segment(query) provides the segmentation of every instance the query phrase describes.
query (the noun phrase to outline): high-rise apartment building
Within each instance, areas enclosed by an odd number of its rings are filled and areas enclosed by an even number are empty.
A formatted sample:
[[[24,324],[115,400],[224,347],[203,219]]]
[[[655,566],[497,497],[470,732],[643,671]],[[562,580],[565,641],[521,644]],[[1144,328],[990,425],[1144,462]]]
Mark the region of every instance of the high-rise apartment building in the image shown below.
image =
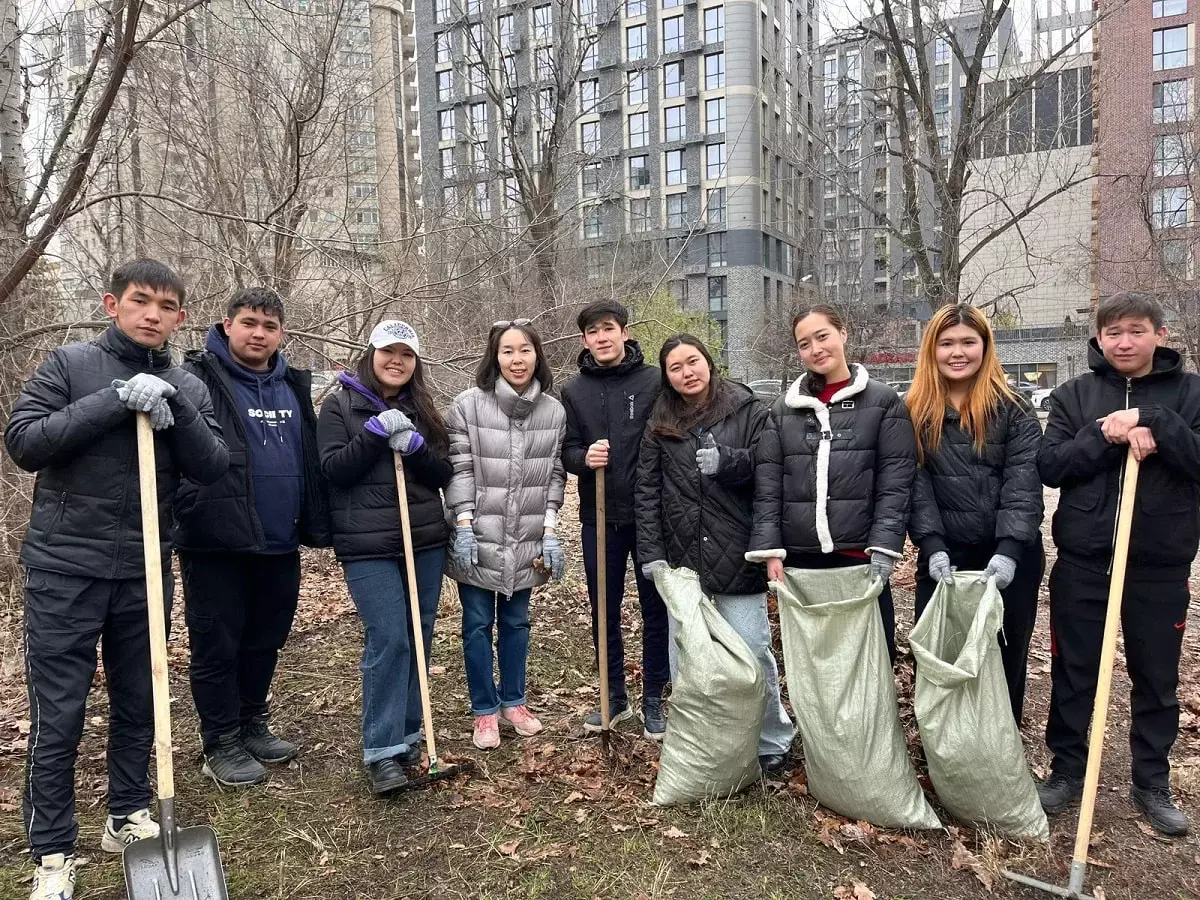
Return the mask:
[[[787,328],[785,319],[811,271],[815,219],[812,157],[819,113],[813,108],[814,1],[676,0],[555,0],[514,4],[500,0],[421,0],[416,12],[424,196],[429,233],[455,234],[454,222],[469,220],[478,234],[502,235],[488,246],[536,238],[536,254],[552,243],[557,251],[550,264],[566,279],[576,268],[583,284],[634,271],[644,284],[670,289],[685,308],[706,311],[721,324],[728,361],[735,374],[747,376],[774,363],[760,348],[764,334]],[[478,253],[456,246],[448,239],[429,243],[431,257],[442,248],[447,278],[455,278],[454,260],[470,259],[467,269],[479,269]],[[540,298],[545,304],[573,297]]]
[[[1093,47],[1093,31],[1094,13],[1092,0],[1032,0],[1032,55],[1034,59],[1047,60],[1056,55],[1091,54]]]

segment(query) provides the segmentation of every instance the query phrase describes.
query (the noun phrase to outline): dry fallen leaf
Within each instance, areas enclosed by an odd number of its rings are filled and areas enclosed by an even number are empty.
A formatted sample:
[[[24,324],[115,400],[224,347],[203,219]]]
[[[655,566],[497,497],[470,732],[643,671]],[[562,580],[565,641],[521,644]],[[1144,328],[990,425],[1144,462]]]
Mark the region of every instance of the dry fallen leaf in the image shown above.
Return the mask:
[[[614,823],[609,825],[614,833],[618,833],[623,832],[628,830],[633,827],[627,824],[618,824]]]
[[[581,800],[585,799],[585,795],[578,791],[571,791],[562,802],[565,805]]]
[[[951,864],[954,869],[969,869],[989,893],[993,890],[994,876],[983,864],[979,858],[968,850],[960,839],[955,839],[953,846]]]
[[[667,838],[676,839],[682,839],[690,836],[675,826],[672,826],[663,831],[663,836]]]
[[[698,868],[707,865],[711,857],[707,850],[701,850],[696,856],[688,859],[686,861],[688,865]]]
[[[514,839],[500,844],[497,849],[503,856],[513,856],[521,843],[521,839]]]

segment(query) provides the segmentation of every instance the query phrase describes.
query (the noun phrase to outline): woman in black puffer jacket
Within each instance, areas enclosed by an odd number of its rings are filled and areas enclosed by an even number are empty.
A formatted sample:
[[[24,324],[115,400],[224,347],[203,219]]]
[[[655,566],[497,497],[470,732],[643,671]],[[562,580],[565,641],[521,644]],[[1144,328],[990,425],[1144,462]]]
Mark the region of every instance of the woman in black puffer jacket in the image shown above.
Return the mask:
[[[967,303],[944,307],[931,320],[921,344],[913,387],[905,398],[915,426],[920,463],[915,482],[909,532],[919,551],[916,592],[916,615],[918,619],[931,598],[938,581],[949,577],[952,570],[981,570],[996,578],[1004,599],[1002,657],[1014,719],[1021,723],[1028,650],[1036,617],[1039,588],[1045,563],[1040,527],[1043,516],[1043,492],[1036,464],[1042,429],[1029,406],[1007,386],[987,319]]]
[[[795,317],[791,327],[805,372],[772,407],[775,429],[760,447],[753,534],[747,559],[766,563],[769,580],[781,581],[784,566],[803,569],[836,568],[868,564],[885,585],[878,602],[890,655],[894,658],[894,609],[889,580],[895,561],[902,555],[917,453],[906,407],[891,387],[870,379],[865,367],[846,363],[847,330],[835,309],[819,305]]]
[[[687,568],[697,572],[702,589],[710,596],[716,608],[745,641],[762,665],[767,686],[765,716],[759,743],[760,762],[765,772],[777,772],[783,767],[794,731],[780,699],[777,665],[773,655],[766,603],[766,581],[762,569],[743,559],[750,537],[755,487],[755,449],[771,426],[769,413],[746,386],[721,379],[707,350],[697,338],[682,333],[666,340],[659,354],[663,387],[653,408],[641,448],[635,495],[638,554],[646,578],[662,567]]]

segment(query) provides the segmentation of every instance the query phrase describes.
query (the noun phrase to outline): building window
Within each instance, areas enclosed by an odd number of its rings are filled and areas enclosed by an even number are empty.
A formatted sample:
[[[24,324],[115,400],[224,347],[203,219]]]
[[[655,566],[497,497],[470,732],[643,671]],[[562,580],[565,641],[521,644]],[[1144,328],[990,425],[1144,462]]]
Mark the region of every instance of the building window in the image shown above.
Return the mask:
[[[481,64],[471,64],[468,68],[468,82],[470,94],[480,94],[486,92],[486,72],[485,67]]]
[[[490,197],[488,188],[489,184],[485,181],[475,183],[474,193],[475,207],[477,214],[481,217],[485,218],[490,216]]]
[[[725,232],[716,232],[707,235],[707,256],[708,266],[713,268],[726,266],[725,241]]]
[[[553,119],[555,111],[555,103],[554,90],[551,88],[544,88],[538,91],[537,115],[542,127],[549,127]]]
[[[640,60],[646,58],[647,52],[647,29],[645,24],[628,27],[626,31],[626,60]]]
[[[631,156],[628,161],[629,185],[629,190],[639,190],[649,188],[650,184],[650,174],[648,166],[648,156],[644,155]]]
[[[626,17],[633,18],[631,17],[646,16],[646,0],[626,0]]]
[[[469,106],[470,128],[471,134],[477,138],[486,138],[488,133],[488,111],[486,103],[474,103]]]
[[[548,80],[553,80],[555,75],[554,66],[554,55],[552,46],[545,46],[536,48],[534,56],[535,60],[535,80],[541,81]]]
[[[453,109],[440,110],[438,114],[439,124],[439,139],[442,141],[453,141],[455,138],[455,114]]]
[[[501,15],[497,20],[500,51],[506,53],[513,49],[514,25],[514,20],[511,14]]]
[[[687,195],[683,193],[667,194],[666,201],[667,220],[665,225],[669,229],[677,229],[684,228],[687,214]]]
[[[708,225],[722,225],[726,223],[726,188],[714,188],[707,191],[706,217]]]
[[[664,98],[670,99],[684,96],[684,64],[681,60],[664,64],[663,72]]]
[[[705,131],[709,134],[720,134],[726,132],[726,101],[724,97],[705,100]]]
[[[478,15],[482,10],[482,0],[466,0],[466,10],[468,15]]]
[[[369,183],[356,183],[352,185],[352,196],[357,199],[368,199],[377,197],[377,189],[376,185]]]
[[[726,310],[727,296],[727,276],[712,276],[708,277],[708,289],[709,311],[714,313]]]
[[[581,114],[593,113],[597,110],[599,103],[599,81],[596,79],[590,79],[579,82],[579,87],[580,109]]]
[[[725,153],[726,146],[724,142],[706,145],[706,179],[711,180],[716,180],[724,177],[726,160]]]
[[[578,13],[580,25],[585,28],[595,28],[597,23],[597,7],[596,0],[579,0],[578,5]]]
[[[630,114],[628,118],[628,147],[633,148],[646,147],[649,142],[649,115],[645,112]]]
[[[585,208],[584,213],[584,237],[590,239],[596,239],[600,238],[602,234],[601,223],[601,210],[599,205],[592,205]]]
[[[836,109],[838,93],[838,62],[835,56],[826,56],[823,61],[823,78],[824,106],[826,110]]]
[[[1153,33],[1153,70],[1158,71],[1179,68],[1189,65],[1188,26],[1156,30]]]
[[[478,172],[485,172],[489,167],[488,162],[487,145],[486,141],[479,141],[471,144],[471,163],[473,168]]]
[[[443,32],[435,35],[435,60],[436,64],[445,64],[451,61],[451,37],[449,32]]]
[[[439,23],[448,21],[451,16],[451,11],[450,0],[434,0],[434,21]]]
[[[676,16],[662,19],[662,50],[663,54],[681,52],[684,44],[683,16]]]
[[[444,148],[439,151],[440,155],[440,162],[441,176],[443,180],[448,180],[456,177],[456,169],[454,152],[454,148]]]
[[[664,141],[668,142],[684,140],[686,124],[685,106],[674,106],[664,109]]]
[[[1187,0],[1153,0],[1152,5],[1152,18],[1159,18],[1170,17],[1185,14],[1187,9]]]
[[[551,41],[553,29],[552,24],[552,8],[550,4],[539,6],[533,8],[533,39],[539,43],[547,43]]]
[[[1188,186],[1156,189],[1151,195],[1151,224],[1156,229],[1166,229],[1187,226],[1190,221],[1191,191]]]
[[[1153,85],[1153,120],[1155,124],[1164,124],[1188,121],[1190,119],[1189,108],[1190,81],[1185,79],[1157,83]]]
[[[651,229],[651,200],[647,198],[634,198],[629,201],[631,233],[648,233]]]
[[[504,55],[501,57],[502,75],[505,90],[511,90],[516,84],[517,80],[516,57],[512,55]]]
[[[600,148],[600,127],[598,122],[585,122],[580,124],[580,141],[581,151],[585,153],[592,154],[599,152]]]
[[[667,186],[686,184],[686,168],[684,158],[684,150],[667,150],[664,155],[665,160],[666,180]]]
[[[1188,243],[1181,241],[1171,241],[1162,243],[1162,257],[1164,270],[1169,276],[1178,280],[1191,280],[1193,269],[1193,254]]]
[[[582,172],[582,197],[596,197],[600,192],[600,165],[596,163],[584,165]]]
[[[948,42],[941,38],[936,38],[934,46],[934,60],[935,64],[947,64],[950,60],[950,46]]]
[[[720,43],[724,41],[724,9],[722,5],[705,9],[704,16],[705,42],[709,44]]]
[[[437,72],[437,97],[439,102],[445,102],[451,99],[453,91],[453,72],[449,70]]]
[[[587,46],[583,49],[581,63],[581,71],[596,71],[598,63],[598,55],[597,44],[594,38],[589,38],[585,40]]]
[[[646,75],[644,71],[632,71],[628,73],[627,92],[627,101],[629,105],[640,105],[648,102],[648,92]]]
[[[725,87],[725,61],[724,52],[705,55],[705,90],[719,89]]]
[[[1187,151],[1186,134],[1168,134],[1156,137],[1154,164],[1155,175],[1159,177],[1168,177],[1186,174],[1187,168]]]
[[[483,23],[475,23],[470,25],[467,34],[467,55],[475,59],[480,60],[484,60],[488,46],[485,44]]]

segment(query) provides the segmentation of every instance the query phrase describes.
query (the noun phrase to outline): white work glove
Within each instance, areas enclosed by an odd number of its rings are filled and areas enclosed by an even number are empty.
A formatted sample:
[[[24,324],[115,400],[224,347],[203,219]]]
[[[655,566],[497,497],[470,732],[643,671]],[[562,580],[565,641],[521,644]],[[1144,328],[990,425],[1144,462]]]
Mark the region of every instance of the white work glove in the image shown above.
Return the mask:
[[[895,559],[891,556],[880,551],[872,551],[870,555],[870,566],[871,576],[879,578],[885,585],[889,580],[895,564]]]
[[[128,380],[113,380],[112,385],[117,391],[119,399],[129,409],[136,412],[153,413],[156,404],[160,401],[173,397],[177,391],[176,387],[156,376],[146,373],[138,373]]]
[[[479,560],[477,540],[471,524],[461,525],[456,525],[453,553],[457,565],[464,569],[477,565]]]
[[[644,577],[652,581],[656,571],[669,569],[668,563],[664,560],[655,560],[647,562],[643,565],[641,570]]]
[[[554,533],[544,533],[542,547],[543,563],[550,570],[552,578],[557,581],[561,579],[565,571],[565,556],[560,542]]]
[[[705,432],[702,442],[702,447],[697,450],[696,457],[697,466],[702,475],[711,477],[716,475],[719,469],[720,461],[720,453],[716,442],[711,432]]]
[[[174,416],[166,399],[159,399],[150,413],[151,426],[154,431],[161,431],[174,426]]]
[[[938,582],[947,582],[951,580],[955,569],[951,566],[949,557],[947,552],[943,551],[937,551],[930,556],[928,563],[928,572],[931,579]]]
[[[996,553],[990,559],[984,571],[984,576],[995,577],[998,588],[1003,589],[1009,586],[1015,577],[1017,562],[1010,557]]]

